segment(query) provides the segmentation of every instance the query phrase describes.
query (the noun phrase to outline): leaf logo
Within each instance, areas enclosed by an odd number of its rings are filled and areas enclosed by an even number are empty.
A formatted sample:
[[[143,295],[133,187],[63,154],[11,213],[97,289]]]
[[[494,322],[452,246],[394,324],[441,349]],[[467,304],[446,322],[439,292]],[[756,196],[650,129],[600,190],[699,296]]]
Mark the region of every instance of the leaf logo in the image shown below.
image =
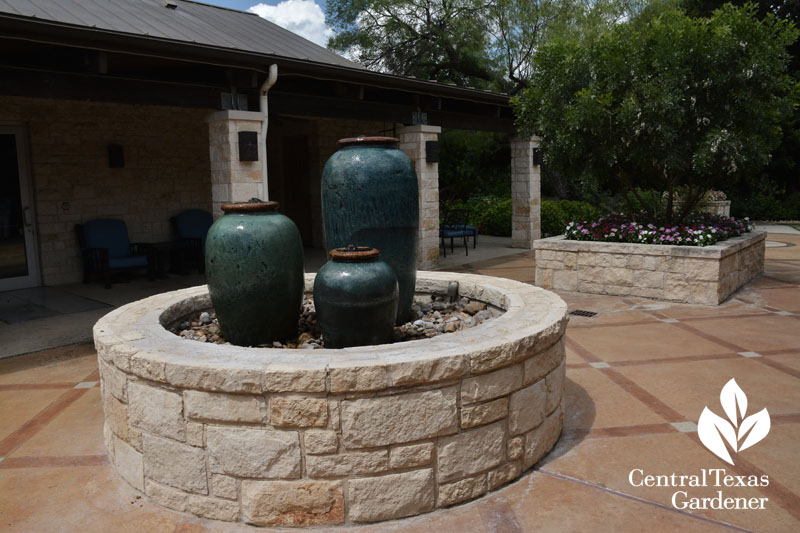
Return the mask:
[[[735,453],[741,452],[762,440],[769,432],[771,425],[770,418],[766,408],[746,418],[747,398],[745,393],[736,383],[735,379],[731,379],[722,389],[720,395],[720,402],[728,420],[716,415],[706,406],[700,416],[698,423],[698,435],[702,443],[713,453],[731,465],[734,463],[729,452],[728,447]]]

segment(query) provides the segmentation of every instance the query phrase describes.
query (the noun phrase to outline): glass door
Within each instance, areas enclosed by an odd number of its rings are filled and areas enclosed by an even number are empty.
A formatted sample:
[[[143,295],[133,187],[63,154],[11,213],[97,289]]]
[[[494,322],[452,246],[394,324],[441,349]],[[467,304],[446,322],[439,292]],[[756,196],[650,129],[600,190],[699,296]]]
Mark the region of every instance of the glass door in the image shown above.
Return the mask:
[[[0,291],[18,289],[39,286],[41,281],[38,259],[32,186],[27,146],[27,133],[24,126],[9,126],[0,124]]]

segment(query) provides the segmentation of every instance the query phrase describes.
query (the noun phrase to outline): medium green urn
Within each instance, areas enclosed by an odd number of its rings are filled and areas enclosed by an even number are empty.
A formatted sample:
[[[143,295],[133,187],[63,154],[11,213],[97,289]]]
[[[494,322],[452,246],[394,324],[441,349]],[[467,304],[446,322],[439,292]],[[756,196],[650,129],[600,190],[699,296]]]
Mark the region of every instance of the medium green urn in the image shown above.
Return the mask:
[[[331,260],[321,268],[316,275],[313,289],[316,314],[326,348],[339,348],[387,343],[391,341],[396,317],[398,297],[398,285],[393,269],[379,258],[380,252],[373,248],[350,246],[330,251]]]
[[[205,256],[206,272],[210,295],[224,338],[235,345],[252,346],[286,340],[296,336],[304,289],[303,248],[300,234],[293,221],[276,211],[280,204],[253,199],[248,203],[223,204],[222,209],[225,214],[213,223],[207,235]]]
[[[417,176],[412,162],[405,153],[398,148],[398,139],[387,137],[359,137],[339,140],[339,150],[331,156],[325,165],[322,181],[322,204],[324,229],[328,249],[342,248],[351,244],[379,249],[383,260],[394,270],[399,286],[397,324],[410,320],[415,288],[418,247],[419,205]]]

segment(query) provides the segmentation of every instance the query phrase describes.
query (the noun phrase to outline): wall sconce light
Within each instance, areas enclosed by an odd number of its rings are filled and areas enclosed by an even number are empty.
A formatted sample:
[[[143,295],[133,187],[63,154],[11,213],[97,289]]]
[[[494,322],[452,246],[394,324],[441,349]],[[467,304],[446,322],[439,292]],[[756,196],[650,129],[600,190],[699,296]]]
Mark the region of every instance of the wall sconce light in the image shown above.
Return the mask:
[[[118,144],[109,144],[107,148],[108,150],[108,160],[109,168],[124,168],[124,153],[123,146]]]
[[[538,166],[542,165],[542,154],[540,149],[538,148],[534,148],[533,151],[533,165]]]
[[[258,161],[258,133],[255,131],[241,131],[238,133],[239,145],[239,161],[245,161],[247,162]]]
[[[426,163],[439,163],[439,145],[438,141],[426,141]]]

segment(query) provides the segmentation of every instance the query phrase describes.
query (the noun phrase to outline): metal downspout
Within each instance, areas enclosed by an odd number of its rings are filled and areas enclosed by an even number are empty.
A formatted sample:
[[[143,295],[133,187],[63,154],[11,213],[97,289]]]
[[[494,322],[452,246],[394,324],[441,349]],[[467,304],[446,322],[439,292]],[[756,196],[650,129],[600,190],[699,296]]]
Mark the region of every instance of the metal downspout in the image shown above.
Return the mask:
[[[261,143],[264,149],[264,156],[262,162],[262,173],[263,197],[265,201],[269,201],[268,180],[267,157],[267,141],[268,119],[268,98],[267,93],[277,80],[278,68],[276,64],[272,64],[269,68],[269,72],[268,77],[262,85],[260,89],[260,109],[264,116],[261,127]]]

